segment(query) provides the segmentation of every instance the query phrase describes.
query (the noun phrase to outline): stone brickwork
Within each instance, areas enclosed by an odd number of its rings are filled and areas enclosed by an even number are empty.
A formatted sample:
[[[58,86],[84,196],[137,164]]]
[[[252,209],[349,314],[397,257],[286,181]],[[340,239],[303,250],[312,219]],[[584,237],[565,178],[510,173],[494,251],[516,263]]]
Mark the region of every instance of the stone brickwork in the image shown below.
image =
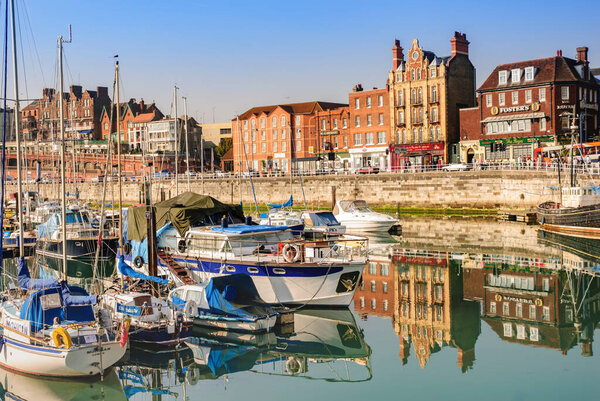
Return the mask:
[[[332,187],[336,188],[336,199],[364,199],[372,206],[413,207],[497,208],[526,210],[533,208],[543,201],[558,200],[557,191],[550,188],[557,185],[558,179],[554,172],[521,171],[472,171],[449,173],[444,172],[370,175],[371,176],[348,175],[317,177],[302,177],[302,188],[298,178],[294,177],[291,191],[289,178],[253,178],[256,197],[259,204],[285,202],[293,194],[296,205],[301,206],[306,198],[307,207],[322,208],[331,206]],[[254,202],[249,179],[232,179],[205,180],[205,193],[225,202],[250,204]],[[78,185],[81,199],[88,201],[99,201],[102,196],[102,183],[84,183]],[[129,204],[141,202],[141,183],[123,183],[123,201]],[[159,201],[161,188],[167,198],[176,194],[172,181],[153,182],[153,198]],[[42,196],[53,198],[57,186],[42,184],[39,189]],[[197,180],[191,183],[192,192],[202,193],[201,181]],[[179,186],[182,193],[186,188],[186,181],[182,176]],[[106,199],[111,201],[111,191],[109,186]],[[73,193],[72,184],[68,184],[67,190]],[[13,185],[8,188],[8,193],[14,192]],[[116,183],[113,198],[117,199]],[[581,183],[586,184],[586,178],[581,177]]]

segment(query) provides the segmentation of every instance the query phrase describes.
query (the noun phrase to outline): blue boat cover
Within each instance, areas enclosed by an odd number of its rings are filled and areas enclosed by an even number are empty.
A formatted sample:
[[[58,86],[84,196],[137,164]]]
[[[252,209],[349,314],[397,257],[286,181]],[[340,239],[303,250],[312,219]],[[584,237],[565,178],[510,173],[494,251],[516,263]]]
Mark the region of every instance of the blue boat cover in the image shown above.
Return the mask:
[[[237,234],[260,233],[267,232],[284,231],[288,229],[288,226],[282,226],[260,225],[244,225],[238,225],[226,227],[218,226],[211,227],[211,231],[220,232],[230,234]]]
[[[28,290],[38,290],[46,288],[53,288],[58,286],[58,280],[54,278],[38,279],[33,279],[30,277],[30,273],[24,257],[19,257],[17,261],[18,269],[18,282],[21,288]]]
[[[277,208],[292,207],[293,205],[293,195],[291,195],[289,199],[289,200],[284,203],[280,204],[267,204],[267,206],[273,208]]]
[[[139,387],[126,385],[123,388],[125,395],[128,400],[133,396],[139,393],[149,393],[155,395],[168,395],[172,396],[176,394],[166,389],[149,389],[145,387]]]
[[[130,266],[125,263],[123,254],[121,255],[119,260],[118,267],[120,273],[127,277],[143,279],[143,280],[152,281],[161,284],[167,284],[168,280],[157,277],[145,275],[145,274],[133,270]]]
[[[61,295],[63,300],[63,305],[68,307],[69,306],[96,305],[98,302],[98,295],[72,295],[71,291],[67,285],[66,281],[61,281],[60,284],[61,291]]]
[[[176,249],[176,231],[170,222],[168,223],[156,232],[157,241],[157,247]],[[131,256],[132,260],[139,256],[140,256],[146,264],[148,260],[148,253],[147,238],[145,238],[141,241],[131,240],[129,242],[131,246]]]
[[[272,314],[272,308],[264,306],[264,302],[260,297],[252,279],[248,274],[232,274],[218,277],[212,277],[205,289],[205,294],[211,313],[250,318],[255,318]]]
[[[61,213],[53,213],[47,221],[37,226],[37,235],[38,239],[49,236],[59,229],[60,223],[60,217]],[[67,210],[66,217],[66,224],[80,223],[84,222],[84,217],[81,213],[77,212],[73,212],[72,210]],[[85,218],[85,219],[87,223],[87,218]]]
[[[28,296],[25,300],[20,311],[20,318],[31,322],[31,329],[32,333],[37,332],[47,326],[53,325],[54,318],[58,318],[59,322],[90,322],[95,320],[92,306],[88,304],[84,305],[65,305],[62,297],[62,293],[59,287],[53,287],[40,290]],[[87,292],[82,287],[69,286],[69,290],[72,295],[79,296],[88,296]],[[60,306],[49,304],[52,301],[44,296],[58,294],[58,300],[60,300]]]
[[[321,227],[332,226],[339,226],[340,224],[338,220],[335,217],[332,212],[312,212],[308,213],[313,224],[313,226]]]

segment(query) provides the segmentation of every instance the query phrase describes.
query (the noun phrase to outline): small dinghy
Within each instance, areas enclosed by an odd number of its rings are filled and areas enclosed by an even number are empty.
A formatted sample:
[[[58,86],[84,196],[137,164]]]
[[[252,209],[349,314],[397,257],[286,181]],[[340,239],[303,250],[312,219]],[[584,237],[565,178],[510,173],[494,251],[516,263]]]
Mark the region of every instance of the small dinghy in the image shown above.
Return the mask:
[[[225,276],[211,278],[208,282],[197,284],[181,286],[171,291],[169,299],[175,307],[183,309],[185,315],[193,318],[196,325],[233,331],[252,332],[258,332],[271,331],[276,322],[278,314],[260,298],[251,278],[245,274],[234,274]]]

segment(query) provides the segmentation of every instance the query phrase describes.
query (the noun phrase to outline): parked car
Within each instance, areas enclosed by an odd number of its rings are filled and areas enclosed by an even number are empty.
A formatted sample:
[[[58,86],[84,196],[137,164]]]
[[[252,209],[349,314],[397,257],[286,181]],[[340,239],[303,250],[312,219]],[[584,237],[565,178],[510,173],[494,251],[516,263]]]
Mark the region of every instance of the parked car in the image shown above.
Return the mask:
[[[453,163],[447,165],[443,167],[442,168],[443,171],[465,171],[470,170],[470,166],[466,164],[462,163]]]
[[[366,167],[362,167],[355,170],[355,174],[377,174],[379,173],[379,169],[378,167],[374,167],[368,166]]]

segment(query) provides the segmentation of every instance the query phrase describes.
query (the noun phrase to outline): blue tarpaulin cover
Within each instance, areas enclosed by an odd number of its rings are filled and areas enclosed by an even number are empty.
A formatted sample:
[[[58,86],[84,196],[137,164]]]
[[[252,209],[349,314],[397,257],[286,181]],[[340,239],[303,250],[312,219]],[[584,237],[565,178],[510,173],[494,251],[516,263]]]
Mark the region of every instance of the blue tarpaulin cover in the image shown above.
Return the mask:
[[[58,280],[53,278],[41,279],[33,279],[30,277],[30,273],[24,257],[19,257],[17,261],[18,267],[18,282],[21,288],[28,290],[37,290],[47,288],[58,287]]]
[[[93,310],[90,304],[82,305],[65,305],[62,298],[62,294],[59,287],[53,287],[40,290],[28,296],[25,300],[20,311],[20,318],[31,322],[31,331],[34,332],[41,330],[45,325],[52,325],[55,317],[62,323],[63,321],[76,322],[90,322],[95,320]],[[87,292],[82,288],[74,286],[69,286],[70,294],[76,296],[88,296]],[[50,300],[45,296],[53,294],[57,294],[60,301],[60,306],[53,305],[49,305]]]
[[[211,227],[211,231],[227,233],[232,234],[240,234],[257,233],[268,232],[283,231],[288,229],[288,226],[281,226],[259,225],[247,225],[243,224],[241,225],[236,225],[227,227],[217,226]]]
[[[223,348],[219,347],[212,348],[208,358],[207,365],[215,377],[218,377],[224,374],[246,371],[252,369],[256,362],[258,354],[258,352],[254,347],[242,346],[237,346],[235,347],[227,347]]]
[[[176,247],[176,231],[172,224],[168,223],[157,231],[156,235],[157,239],[157,243],[158,247],[168,248],[175,249]],[[131,245],[131,254],[132,260],[139,256],[140,256],[146,264],[148,260],[148,253],[147,238],[144,238],[141,242],[133,240],[129,241]],[[126,235],[124,232],[124,238]]]
[[[167,284],[168,280],[157,277],[145,275],[145,274],[133,270],[130,266],[125,263],[123,255],[121,255],[119,260],[118,267],[120,273],[127,277],[143,279],[143,280],[152,281],[161,284]]]
[[[291,195],[289,199],[289,200],[284,203],[280,204],[267,204],[267,206],[273,208],[277,208],[292,207],[293,205],[293,196]]]
[[[206,287],[205,294],[211,313],[229,315],[248,318],[255,318],[269,315],[273,313],[272,309],[264,306],[264,302],[260,297],[252,279],[248,274],[233,274],[219,277],[213,277]]]

